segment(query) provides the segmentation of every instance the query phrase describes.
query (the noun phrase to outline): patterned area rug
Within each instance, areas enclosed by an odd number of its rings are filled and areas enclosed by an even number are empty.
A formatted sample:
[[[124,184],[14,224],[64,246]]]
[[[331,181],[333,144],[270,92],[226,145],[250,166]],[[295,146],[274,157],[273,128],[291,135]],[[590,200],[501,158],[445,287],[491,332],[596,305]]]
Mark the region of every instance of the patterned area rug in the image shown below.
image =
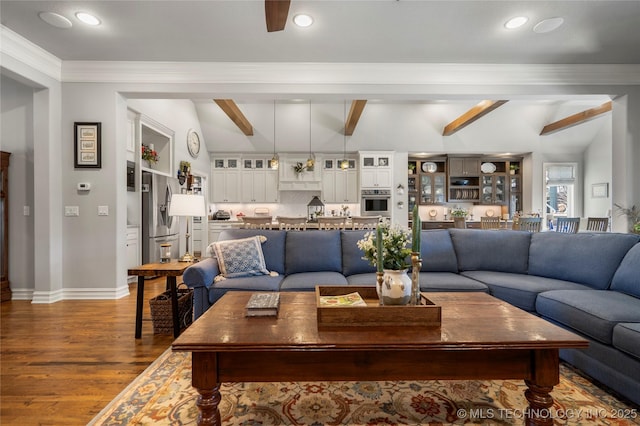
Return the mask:
[[[458,424],[523,424],[523,411],[527,405],[524,395],[525,385],[519,381],[501,380],[497,381],[410,381],[388,382],[326,382],[231,383],[222,385],[220,409],[223,425],[435,425]],[[170,349],[165,352],[89,423],[91,425],[195,425],[198,413],[195,403],[197,393],[191,387],[191,353],[172,353]],[[569,366],[562,364],[561,369],[561,382],[552,393],[555,403],[551,413],[556,425],[640,425],[640,409],[624,403],[599,388]]]

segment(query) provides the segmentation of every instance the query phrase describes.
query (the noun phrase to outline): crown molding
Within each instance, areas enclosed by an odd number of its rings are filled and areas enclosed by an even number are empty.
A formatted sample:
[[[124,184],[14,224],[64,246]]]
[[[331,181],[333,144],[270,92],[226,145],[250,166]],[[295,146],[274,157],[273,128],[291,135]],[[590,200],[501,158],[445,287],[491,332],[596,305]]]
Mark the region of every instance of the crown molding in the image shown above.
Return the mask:
[[[62,81],[62,60],[53,55],[30,41],[4,26],[0,24],[0,52],[5,55],[30,67],[57,81]]]
[[[166,84],[170,83],[187,84],[290,84],[307,85],[338,84],[361,85],[599,85],[640,85],[640,65],[614,64],[566,64],[560,65],[538,64],[418,64],[393,63],[252,63],[136,62],[73,61],[63,61],[63,82],[70,82]]]

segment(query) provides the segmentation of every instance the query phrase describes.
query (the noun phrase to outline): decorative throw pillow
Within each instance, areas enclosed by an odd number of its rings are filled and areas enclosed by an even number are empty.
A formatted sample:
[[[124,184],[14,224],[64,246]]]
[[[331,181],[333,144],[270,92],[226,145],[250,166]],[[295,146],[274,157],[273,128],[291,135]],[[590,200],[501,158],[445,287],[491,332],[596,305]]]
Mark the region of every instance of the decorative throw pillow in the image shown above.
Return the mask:
[[[218,261],[219,267],[222,277],[227,278],[248,276],[263,275],[270,274],[267,270],[261,245],[262,242],[266,241],[266,237],[262,236],[255,236],[250,238],[221,241],[212,244],[214,253]]]

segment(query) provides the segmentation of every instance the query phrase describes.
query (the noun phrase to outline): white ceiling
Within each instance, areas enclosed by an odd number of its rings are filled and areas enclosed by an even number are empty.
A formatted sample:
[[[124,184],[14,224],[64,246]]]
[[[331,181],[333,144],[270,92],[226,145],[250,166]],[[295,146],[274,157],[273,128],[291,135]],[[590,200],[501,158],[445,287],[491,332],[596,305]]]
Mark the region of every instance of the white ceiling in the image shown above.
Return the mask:
[[[537,63],[590,64],[613,63],[640,64],[640,1],[482,1],[340,0],[292,1],[285,31],[266,33],[263,0],[203,1],[131,1],[19,1],[1,0],[1,23],[63,60],[159,61],[345,62],[398,63]],[[56,12],[71,20],[74,26],[69,29],[54,28],[37,18],[40,11]],[[558,30],[545,34],[533,33],[532,28],[538,21],[560,16],[566,21]],[[73,16],[78,11],[92,12],[102,20],[100,27],[86,27]],[[516,15],[526,15],[531,19],[523,28],[509,31],[503,27],[505,20]],[[292,24],[291,17],[302,12],[312,15],[316,21],[310,28],[301,29]]]
[[[146,61],[209,62],[367,63],[552,64],[640,64],[640,1],[496,1],[340,0],[292,1],[285,30],[267,34],[263,0],[205,1],[174,0],[142,1],[89,0],[65,1],[22,1],[0,0],[1,24],[65,61]],[[606,99],[600,93],[591,97],[555,96],[548,106],[558,111],[558,102],[563,103],[562,110],[576,112],[600,105]],[[74,27],[67,29],[55,28],[39,19],[38,13],[43,11],[59,13],[72,21]],[[533,33],[532,28],[538,21],[560,16],[566,21],[558,30],[545,34]],[[102,25],[93,28],[82,24],[73,16],[78,11],[91,12],[101,19]],[[599,126],[593,123],[582,126],[585,131],[572,137],[572,143],[587,144]],[[505,20],[517,15],[526,15],[531,19],[523,28],[508,31],[503,27]],[[294,15],[303,12],[314,16],[314,25],[306,29],[297,28],[290,20]],[[195,97],[199,115],[220,113],[215,104],[203,104],[202,98]],[[420,103],[420,99],[398,94],[391,103]],[[262,92],[252,101],[271,102]],[[533,106],[546,102],[538,96],[530,101]],[[553,115],[547,110],[536,120],[548,119]],[[251,102],[251,95],[246,93],[241,101]],[[470,108],[477,100],[467,101]],[[335,101],[343,102],[342,96]]]

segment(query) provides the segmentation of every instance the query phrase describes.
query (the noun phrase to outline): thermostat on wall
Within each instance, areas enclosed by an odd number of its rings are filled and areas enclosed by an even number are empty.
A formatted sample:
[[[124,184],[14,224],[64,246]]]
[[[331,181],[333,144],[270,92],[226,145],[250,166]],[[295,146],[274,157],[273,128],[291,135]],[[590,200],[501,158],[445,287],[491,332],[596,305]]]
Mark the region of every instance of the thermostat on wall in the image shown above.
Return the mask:
[[[77,186],[77,190],[84,191],[89,191],[91,188],[91,184],[89,183],[78,183]]]

